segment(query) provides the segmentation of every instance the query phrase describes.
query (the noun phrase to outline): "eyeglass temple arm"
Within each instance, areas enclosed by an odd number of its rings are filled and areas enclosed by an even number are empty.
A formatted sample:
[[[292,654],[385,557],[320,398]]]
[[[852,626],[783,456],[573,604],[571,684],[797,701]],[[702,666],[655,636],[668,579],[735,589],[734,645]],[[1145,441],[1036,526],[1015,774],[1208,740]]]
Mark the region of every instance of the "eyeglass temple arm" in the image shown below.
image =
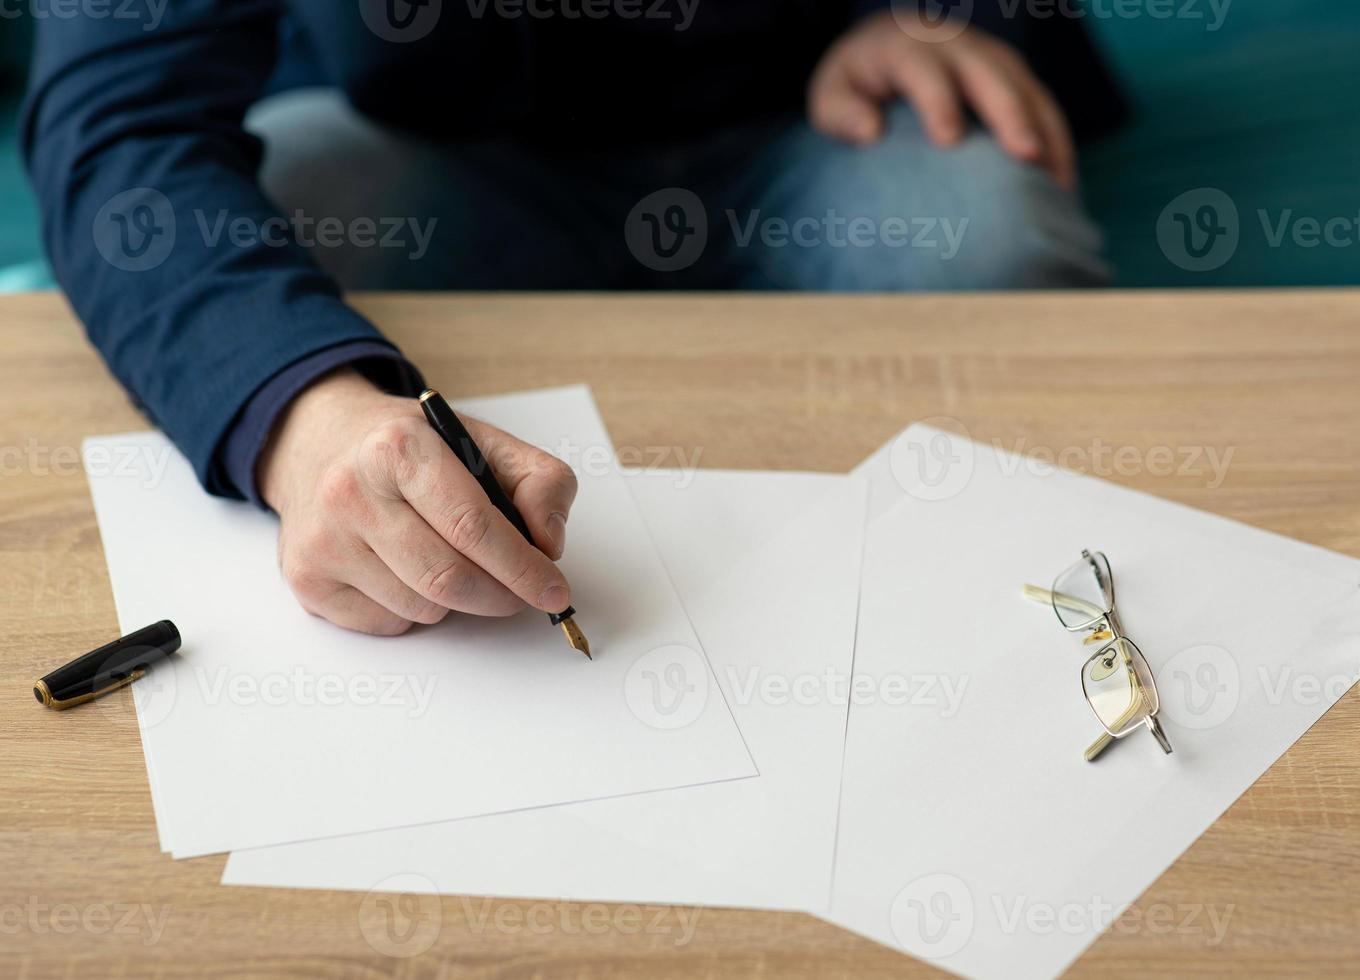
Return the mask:
[[[1086,762],[1093,762],[1116,740],[1106,732],[1102,732],[1100,736],[1084,750],[1083,757]]]
[[[1104,617],[1107,613],[1103,608],[1078,597],[1063,593],[1056,593],[1049,589],[1027,583],[1023,588],[1023,593],[1027,598],[1044,604],[1059,605],[1073,611],[1083,613],[1092,617]]]
[[[1088,763],[1096,760],[1116,739],[1107,732],[1102,732],[1100,736],[1084,751],[1083,756]],[[1132,701],[1127,709],[1112,725],[1115,729],[1121,729],[1140,709],[1142,700],[1141,696]]]
[[[1103,733],[1084,751],[1084,759],[1089,762],[1094,761],[1116,740],[1107,733]],[[1145,719],[1145,723],[1166,755],[1172,754],[1173,751],[1169,741],[1156,716],[1149,716]]]
[[[1114,742],[1115,738],[1107,732],[1103,732],[1083,753],[1085,761],[1092,762]],[[1121,717],[1117,719],[1112,727],[1119,729],[1140,709],[1140,699],[1132,702],[1129,707]]]

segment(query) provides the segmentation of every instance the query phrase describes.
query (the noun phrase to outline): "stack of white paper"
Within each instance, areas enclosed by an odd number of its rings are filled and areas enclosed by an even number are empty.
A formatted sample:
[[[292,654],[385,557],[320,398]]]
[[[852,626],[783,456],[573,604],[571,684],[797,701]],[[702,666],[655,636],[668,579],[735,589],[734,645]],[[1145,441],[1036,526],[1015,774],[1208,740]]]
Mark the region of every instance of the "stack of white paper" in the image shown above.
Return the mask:
[[[877,690],[904,676],[919,696],[906,706],[875,697],[854,705],[849,723],[831,921],[973,977],[1043,977],[1060,972],[1354,682],[1360,662],[1360,562],[1085,477],[1058,471],[925,427],[914,427],[865,466],[879,514],[867,536],[855,670]],[[1024,583],[1044,585],[1079,558],[1082,548],[1106,551],[1123,626],[1156,670],[1163,723],[1176,752],[1166,757],[1142,728],[1089,764],[1081,752],[1101,729],[1081,693],[1079,666],[1093,650],[1062,629],[1051,609],[1021,596]],[[1221,942],[1230,908],[1165,910],[1176,926]]]
[[[208,497],[197,487],[187,463],[157,433],[89,440],[85,452],[116,451],[127,465],[101,469],[92,486],[121,625],[127,630],[170,617],[184,635],[184,648],[134,689],[163,845],[179,857],[753,776],[755,768],[722,697],[708,698],[682,728],[656,724],[629,701],[628,671],[646,653],[663,674],[673,663],[695,674],[692,683],[712,682],[703,651],[613,459],[610,441],[586,389],[574,388],[460,404],[461,408],[561,453],[577,468],[582,488],[571,519],[578,545],[563,563],[582,617],[602,655],[592,662],[570,651],[543,615],[528,611],[511,621],[456,617],[399,638],[381,639],[343,631],[300,610],[275,565],[276,521],[252,508]]]
[[[300,614],[273,570],[272,523],[244,508],[206,499],[163,439],[137,436],[146,451],[171,453],[166,477],[152,489],[91,477],[123,627],[173,617],[187,638],[183,655],[152,676],[173,698],[137,695],[162,842],[179,857],[231,847],[224,883],[801,909],[965,975],[1037,977],[1058,974],[1350,686],[1360,668],[1360,562],[915,425],[866,462],[856,478],[804,474],[583,470],[566,569],[600,660],[572,659],[538,617],[482,624],[463,619],[395,641],[350,636]],[[1083,644],[1020,587],[1048,583],[1087,547],[1110,555],[1123,624],[1156,670],[1172,756],[1140,730],[1090,765],[1080,753],[1100,730],[1079,689]],[[266,705],[213,696],[202,678],[286,670],[351,679],[378,670],[434,684],[424,712],[370,705],[306,706],[296,692]],[[566,457],[609,443],[585,389],[566,389],[460,405]],[[1232,923],[1203,910],[1198,926],[1213,937]]]
[[[633,487],[715,670],[722,693],[658,682],[659,706],[682,719],[702,697],[726,697],[760,770],[760,777],[680,790],[233,853],[222,878],[227,883],[366,889],[401,872],[417,872],[429,888],[447,893],[795,909],[821,908],[829,891],[857,597],[865,498],[862,483],[838,477],[797,474],[748,474],[702,471],[695,474],[658,474],[634,479]],[[402,890],[420,889],[420,879],[410,878]],[[711,563],[726,551],[731,563]],[[798,523],[778,529],[793,514]]]

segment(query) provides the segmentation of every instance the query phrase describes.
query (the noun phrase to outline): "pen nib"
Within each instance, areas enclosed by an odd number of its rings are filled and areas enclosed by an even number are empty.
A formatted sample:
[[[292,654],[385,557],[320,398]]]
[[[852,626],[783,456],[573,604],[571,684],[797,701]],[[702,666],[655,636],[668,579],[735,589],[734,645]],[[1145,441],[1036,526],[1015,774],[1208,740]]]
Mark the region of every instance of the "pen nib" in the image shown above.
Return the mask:
[[[583,653],[588,659],[592,659],[588,641],[584,634],[571,617],[561,620],[560,625],[570,644],[573,648]]]

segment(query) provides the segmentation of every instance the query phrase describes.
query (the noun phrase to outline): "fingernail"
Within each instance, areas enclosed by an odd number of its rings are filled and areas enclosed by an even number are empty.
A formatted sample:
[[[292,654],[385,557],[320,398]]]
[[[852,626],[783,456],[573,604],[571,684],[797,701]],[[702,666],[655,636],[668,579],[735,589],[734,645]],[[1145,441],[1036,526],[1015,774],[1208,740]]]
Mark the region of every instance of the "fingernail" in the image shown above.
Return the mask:
[[[558,511],[549,515],[547,522],[547,532],[555,548],[555,558],[560,558],[564,551],[566,536],[566,516]]]
[[[567,608],[570,604],[568,590],[561,586],[552,586],[544,591],[539,598],[538,604],[541,609],[553,613],[559,612]]]

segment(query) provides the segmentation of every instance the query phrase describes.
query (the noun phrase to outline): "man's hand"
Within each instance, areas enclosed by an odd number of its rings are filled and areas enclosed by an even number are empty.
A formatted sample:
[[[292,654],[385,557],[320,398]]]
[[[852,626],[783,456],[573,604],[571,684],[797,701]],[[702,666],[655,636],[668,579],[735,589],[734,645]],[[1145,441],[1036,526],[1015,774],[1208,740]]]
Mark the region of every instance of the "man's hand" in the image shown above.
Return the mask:
[[[553,561],[563,553],[567,515],[576,493],[575,477],[568,465],[482,422],[462,419],[529,526],[539,547],[529,544],[493,506],[470,473],[429,426],[415,400],[386,396],[352,370],[342,370],[310,386],[290,405],[262,454],[257,473],[263,498],[281,517],[279,556],[284,577],[305,609],[346,628],[382,635],[400,634],[416,623],[437,624],[451,610],[489,616],[509,616],[529,605],[552,614],[570,605],[569,585]]]
[[[1064,188],[1076,186],[1075,148],[1066,121],[1054,98],[1015,50],[981,31],[950,25],[939,26],[936,40],[926,25],[914,26],[910,35],[901,28],[889,10],[866,18],[838,40],[824,55],[809,84],[809,116],[813,127],[829,136],[865,146],[879,139],[883,126],[883,104],[898,97],[912,103],[929,138],[941,148],[955,144],[965,133],[964,105],[970,107],[1014,158],[1045,167]]]

